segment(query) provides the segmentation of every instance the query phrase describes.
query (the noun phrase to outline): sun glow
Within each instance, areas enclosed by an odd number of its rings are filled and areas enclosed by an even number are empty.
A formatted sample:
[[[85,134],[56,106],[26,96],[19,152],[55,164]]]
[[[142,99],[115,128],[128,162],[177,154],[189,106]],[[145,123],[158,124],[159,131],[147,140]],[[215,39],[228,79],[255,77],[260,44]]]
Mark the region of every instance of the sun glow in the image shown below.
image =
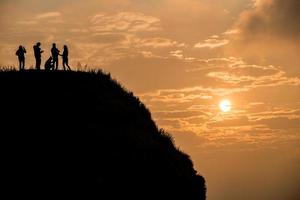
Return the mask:
[[[223,112],[227,112],[231,111],[232,105],[230,100],[224,99],[226,100],[222,100],[219,105],[220,110]]]

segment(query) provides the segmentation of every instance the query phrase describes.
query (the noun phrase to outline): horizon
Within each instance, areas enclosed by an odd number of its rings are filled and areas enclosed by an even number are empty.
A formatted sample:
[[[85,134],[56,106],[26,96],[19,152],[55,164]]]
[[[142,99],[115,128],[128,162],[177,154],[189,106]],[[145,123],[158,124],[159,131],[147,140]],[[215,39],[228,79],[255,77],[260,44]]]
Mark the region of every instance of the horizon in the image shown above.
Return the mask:
[[[300,198],[300,60],[299,56],[300,48],[300,2],[296,0],[169,0],[154,1],[122,0],[115,2],[107,0],[4,0],[0,2],[0,24],[2,28],[0,35],[0,66],[14,66],[18,69],[18,59],[15,54],[20,44],[26,47],[26,69],[35,68],[33,45],[41,41],[41,48],[45,51],[42,56],[42,67],[49,56],[52,43],[56,43],[59,50],[63,51],[63,45],[69,45],[69,62],[72,69],[100,69],[110,73],[114,78],[131,91],[149,108],[156,123],[174,137],[176,145],[191,156],[197,171],[206,178],[208,200],[295,200]],[[59,57],[59,66],[62,70],[62,59]]]

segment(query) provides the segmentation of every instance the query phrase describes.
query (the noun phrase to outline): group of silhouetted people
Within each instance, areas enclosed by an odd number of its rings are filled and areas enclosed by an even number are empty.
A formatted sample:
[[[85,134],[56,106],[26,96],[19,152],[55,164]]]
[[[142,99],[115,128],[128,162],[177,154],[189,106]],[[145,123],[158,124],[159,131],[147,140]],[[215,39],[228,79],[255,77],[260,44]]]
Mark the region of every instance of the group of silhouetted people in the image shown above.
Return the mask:
[[[51,55],[47,60],[45,63],[45,70],[48,71],[54,70],[58,70],[58,60],[59,56],[62,56],[63,64],[63,69],[66,70],[71,70],[71,69],[68,63],[68,56],[69,52],[68,51],[68,46],[64,45],[62,54],[60,54],[60,50],[58,49],[57,48],[55,43],[53,43],[51,51]],[[35,65],[36,70],[40,70],[41,68],[41,56],[44,51],[41,48],[41,43],[37,42],[33,47],[35,59],[36,61],[36,67]],[[26,51],[25,47],[24,47],[20,45],[18,51],[17,49],[16,54],[18,57],[19,63],[19,67],[20,71],[25,70],[25,57]]]

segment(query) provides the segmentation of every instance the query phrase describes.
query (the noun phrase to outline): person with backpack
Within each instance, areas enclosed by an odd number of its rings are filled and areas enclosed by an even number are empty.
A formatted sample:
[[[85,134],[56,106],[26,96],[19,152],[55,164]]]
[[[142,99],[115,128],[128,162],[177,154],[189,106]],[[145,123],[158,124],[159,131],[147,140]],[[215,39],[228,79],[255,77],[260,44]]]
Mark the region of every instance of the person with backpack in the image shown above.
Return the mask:
[[[54,66],[52,61],[52,57],[48,57],[50,58],[45,62],[45,66],[44,66],[46,71],[54,70]]]

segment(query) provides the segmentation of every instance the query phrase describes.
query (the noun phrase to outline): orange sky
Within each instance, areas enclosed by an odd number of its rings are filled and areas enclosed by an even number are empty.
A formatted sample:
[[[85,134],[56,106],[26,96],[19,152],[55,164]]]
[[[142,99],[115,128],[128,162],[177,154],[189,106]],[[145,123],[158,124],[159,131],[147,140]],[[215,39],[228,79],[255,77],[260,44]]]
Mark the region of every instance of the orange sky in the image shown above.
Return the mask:
[[[14,53],[21,43],[27,48],[27,67],[34,66],[32,45],[40,40],[45,51],[43,59],[48,58],[52,42],[56,42],[60,50],[65,43],[69,46],[71,67],[84,69],[85,64],[89,68],[101,68],[109,72],[122,83],[140,97],[151,111],[158,125],[174,135],[176,143],[184,151],[190,154],[198,171],[206,177],[208,190],[208,200],[295,200],[300,198],[300,46],[300,1],[296,0],[152,0],[145,1],[132,0],[0,0],[0,66],[17,66],[17,59]],[[218,103],[223,99],[231,99],[233,109],[227,113],[221,113]]]

